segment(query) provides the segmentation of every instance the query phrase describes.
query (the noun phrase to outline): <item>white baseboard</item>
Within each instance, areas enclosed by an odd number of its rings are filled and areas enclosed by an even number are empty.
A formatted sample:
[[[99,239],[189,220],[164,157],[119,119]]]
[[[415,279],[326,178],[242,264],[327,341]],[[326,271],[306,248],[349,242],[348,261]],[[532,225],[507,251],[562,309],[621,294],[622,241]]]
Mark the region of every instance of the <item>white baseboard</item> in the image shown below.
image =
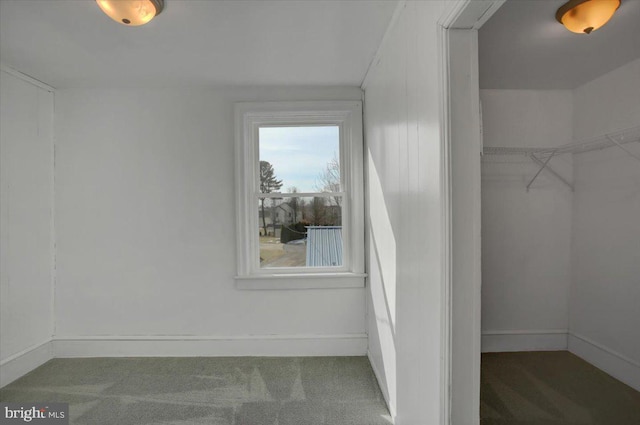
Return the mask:
[[[45,363],[53,358],[53,352],[51,339],[42,343],[37,344],[22,351],[0,362],[0,389]]]
[[[568,341],[568,350],[574,354],[602,370],[617,379],[640,392],[640,363],[626,357],[590,339],[575,333],[570,333]]]
[[[386,381],[382,379],[382,376],[376,363],[372,357],[370,352],[368,350],[367,355],[368,359],[378,383],[380,389],[384,398],[392,419],[395,424],[396,413],[396,409],[394,404],[390,402],[390,398],[387,386],[381,384]]]
[[[255,336],[227,336],[223,337],[209,336],[106,336],[60,337],[54,338],[54,356],[63,358],[84,357],[211,357],[234,356],[359,356],[367,354],[367,334],[344,334],[342,335],[277,335]]]
[[[553,329],[549,330],[518,330],[496,331],[482,331],[481,351],[484,353],[493,352],[543,351],[560,351],[568,349],[568,330],[562,329],[558,330]]]

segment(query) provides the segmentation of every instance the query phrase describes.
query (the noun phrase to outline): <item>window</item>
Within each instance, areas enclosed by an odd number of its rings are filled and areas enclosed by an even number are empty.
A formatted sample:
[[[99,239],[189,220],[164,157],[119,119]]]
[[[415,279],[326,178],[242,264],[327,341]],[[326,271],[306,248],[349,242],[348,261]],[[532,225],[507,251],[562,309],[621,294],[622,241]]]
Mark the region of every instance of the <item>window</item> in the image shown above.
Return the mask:
[[[361,102],[356,101],[335,102],[296,102],[240,103],[236,105],[236,136],[237,230],[238,279],[269,279],[292,280],[309,277],[334,278],[356,278],[362,281],[364,270],[362,132]]]

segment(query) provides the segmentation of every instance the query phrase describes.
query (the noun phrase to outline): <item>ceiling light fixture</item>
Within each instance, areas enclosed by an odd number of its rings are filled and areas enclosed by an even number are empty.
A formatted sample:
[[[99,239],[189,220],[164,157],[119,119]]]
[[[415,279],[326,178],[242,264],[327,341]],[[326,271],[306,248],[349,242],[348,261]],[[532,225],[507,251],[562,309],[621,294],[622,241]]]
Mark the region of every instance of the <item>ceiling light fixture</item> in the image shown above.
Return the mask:
[[[570,31],[576,33],[584,33],[589,34],[593,31],[597,30],[607,23],[611,18],[620,5],[620,0],[570,0],[558,9],[556,13],[556,19],[566,27]]]
[[[129,26],[137,26],[146,24],[162,11],[164,7],[164,0],[95,0],[104,13],[117,22]]]

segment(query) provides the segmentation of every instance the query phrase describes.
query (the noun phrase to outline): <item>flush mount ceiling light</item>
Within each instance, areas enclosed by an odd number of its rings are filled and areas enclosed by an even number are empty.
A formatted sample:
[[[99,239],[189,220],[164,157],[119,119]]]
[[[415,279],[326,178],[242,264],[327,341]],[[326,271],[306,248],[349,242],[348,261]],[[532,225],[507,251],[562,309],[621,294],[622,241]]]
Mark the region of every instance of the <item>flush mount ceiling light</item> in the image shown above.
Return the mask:
[[[605,25],[611,18],[620,5],[620,0],[570,0],[558,9],[556,13],[556,19],[566,27],[570,31],[576,33],[584,33],[589,34]]]
[[[95,0],[104,13],[114,20],[122,24],[129,26],[137,26],[146,24],[150,21],[163,10],[164,4],[164,0]]]

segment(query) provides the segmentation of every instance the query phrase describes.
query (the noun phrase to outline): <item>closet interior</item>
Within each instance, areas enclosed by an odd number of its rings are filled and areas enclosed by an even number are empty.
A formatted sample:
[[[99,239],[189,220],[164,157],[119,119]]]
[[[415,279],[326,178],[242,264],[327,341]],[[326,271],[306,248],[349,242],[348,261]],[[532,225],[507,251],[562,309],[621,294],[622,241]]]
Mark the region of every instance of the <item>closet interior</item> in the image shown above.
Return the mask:
[[[524,41],[518,34],[504,42],[505,35],[519,23],[506,24],[509,18],[526,20],[525,15],[509,15],[513,8],[508,1],[479,31],[480,94],[482,118],[482,334],[481,423],[539,423],[640,424],[640,213],[640,60],[637,52],[617,64],[575,71],[585,53],[594,56],[617,45],[603,42],[608,27],[603,28],[599,38],[577,39],[549,33],[547,39],[557,36],[555,56],[540,53],[540,33],[520,50],[505,48]],[[565,42],[568,46],[565,58],[558,58]],[[517,68],[529,60],[530,67]]]

